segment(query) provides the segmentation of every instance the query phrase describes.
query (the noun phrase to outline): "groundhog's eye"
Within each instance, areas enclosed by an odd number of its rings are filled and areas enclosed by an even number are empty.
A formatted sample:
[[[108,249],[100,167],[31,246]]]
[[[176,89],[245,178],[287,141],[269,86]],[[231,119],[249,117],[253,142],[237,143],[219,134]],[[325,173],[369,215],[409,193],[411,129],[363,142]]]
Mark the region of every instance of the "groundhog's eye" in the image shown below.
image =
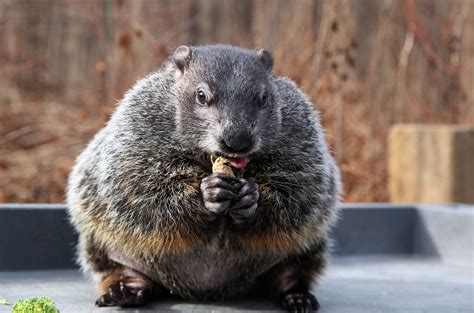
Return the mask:
[[[208,100],[205,92],[200,88],[199,88],[196,93],[196,100],[199,104],[203,105],[207,104]]]

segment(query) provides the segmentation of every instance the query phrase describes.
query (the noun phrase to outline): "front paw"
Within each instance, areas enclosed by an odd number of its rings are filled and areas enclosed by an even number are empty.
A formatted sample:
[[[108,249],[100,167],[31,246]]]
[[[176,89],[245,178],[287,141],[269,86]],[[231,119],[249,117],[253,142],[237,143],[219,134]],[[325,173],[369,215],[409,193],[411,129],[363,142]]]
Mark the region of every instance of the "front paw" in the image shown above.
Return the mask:
[[[259,193],[257,184],[250,181],[243,179],[239,179],[242,185],[238,193],[237,199],[232,205],[230,209],[229,214],[234,224],[238,226],[242,226],[252,221],[255,215],[259,198]]]
[[[237,178],[219,173],[214,173],[202,180],[200,189],[201,188],[204,204],[209,214],[209,220],[214,220],[219,215],[225,213],[238,198],[238,192],[241,188],[241,183]]]

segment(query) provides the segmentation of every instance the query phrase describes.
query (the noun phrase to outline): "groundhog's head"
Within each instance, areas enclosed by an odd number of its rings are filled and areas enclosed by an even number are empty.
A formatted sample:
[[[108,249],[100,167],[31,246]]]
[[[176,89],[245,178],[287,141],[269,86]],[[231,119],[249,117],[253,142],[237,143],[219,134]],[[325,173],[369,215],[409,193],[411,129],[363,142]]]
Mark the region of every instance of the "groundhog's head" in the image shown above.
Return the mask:
[[[265,151],[266,146],[278,135],[281,123],[280,109],[275,98],[276,91],[272,81],[273,77],[272,70],[273,61],[271,55],[265,50],[251,51],[229,46],[218,45],[198,47],[179,46],[171,57],[172,63],[175,68],[177,107],[177,122],[179,134],[189,142],[192,141],[198,148],[210,154],[221,155],[231,158],[234,166],[240,168],[245,167],[250,157],[255,153]]]

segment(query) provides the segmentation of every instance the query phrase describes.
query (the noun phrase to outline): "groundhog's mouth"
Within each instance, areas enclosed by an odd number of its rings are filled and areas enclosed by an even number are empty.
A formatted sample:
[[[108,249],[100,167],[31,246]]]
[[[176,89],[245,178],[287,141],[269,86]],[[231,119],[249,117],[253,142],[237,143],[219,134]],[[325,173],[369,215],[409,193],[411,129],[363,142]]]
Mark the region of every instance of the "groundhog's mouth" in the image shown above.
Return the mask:
[[[245,168],[249,162],[250,161],[250,157],[249,155],[237,156],[232,157],[228,155],[218,152],[214,152],[211,157],[211,161],[214,162],[213,160],[218,157],[221,157],[227,159],[230,164],[233,168],[241,170]]]
[[[242,157],[228,158],[232,167],[239,169],[244,169],[248,163],[249,162],[249,158],[248,156],[244,156]]]

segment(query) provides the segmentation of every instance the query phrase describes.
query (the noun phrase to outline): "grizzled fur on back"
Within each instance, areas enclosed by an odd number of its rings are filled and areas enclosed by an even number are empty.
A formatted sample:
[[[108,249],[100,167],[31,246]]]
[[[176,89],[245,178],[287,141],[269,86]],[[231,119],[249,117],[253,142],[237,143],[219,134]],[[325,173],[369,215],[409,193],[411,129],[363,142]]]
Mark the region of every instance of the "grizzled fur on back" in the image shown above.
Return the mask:
[[[174,293],[191,298],[202,298],[212,290],[212,298],[242,294],[266,271],[279,262],[302,255],[309,255],[315,248],[326,244],[328,228],[333,220],[341,188],[339,173],[328,150],[318,116],[306,96],[289,79],[273,76],[270,65],[260,60],[255,52],[234,47],[218,45],[190,48],[193,56],[182,65],[181,72],[170,57],[157,71],[142,79],[126,94],[108,123],[94,138],[78,159],[69,179],[67,198],[71,220],[81,236],[78,251],[82,268],[100,280],[114,254],[123,255],[145,273],[159,280]],[[259,186],[260,195],[254,226],[242,233],[217,223],[208,223],[199,187],[203,178],[211,174],[211,157],[223,149],[222,138],[233,138],[242,135],[255,143],[248,152],[250,161],[242,176]],[[186,267],[191,267],[189,257],[194,257],[208,263],[209,271],[203,274],[214,276],[207,287],[198,286],[201,278],[190,272],[188,281],[177,273]],[[198,87],[203,89],[210,104],[206,106],[196,105],[196,91]],[[314,255],[324,264],[324,255]],[[233,157],[233,151],[225,154]],[[212,258],[220,258],[213,264]],[[216,265],[223,270],[215,271]]]

